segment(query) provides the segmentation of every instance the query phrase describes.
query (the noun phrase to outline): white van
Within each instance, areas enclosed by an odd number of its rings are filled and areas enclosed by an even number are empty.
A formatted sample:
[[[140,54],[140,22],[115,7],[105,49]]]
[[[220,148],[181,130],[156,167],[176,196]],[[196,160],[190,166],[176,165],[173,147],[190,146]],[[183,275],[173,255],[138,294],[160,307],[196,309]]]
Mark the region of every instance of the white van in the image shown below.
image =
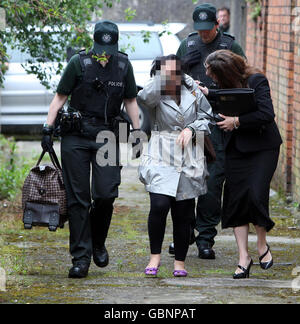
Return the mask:
[[[9,52],[10,57],[9,68],[5,76],[4,87],[0,92],[0,124],[2,133],[16,136],[23,135],[32,135],[41,133],[41,127],[46,119],[50,103],[54,95],[55,87],[51,90],[47,90],[40,82],[35,75],[26,73],[21,64],[25,62],[29,57],[28,55],[15,50]],[[123,23],[118,25],[120,32],[120,49],[125,49],[133,66],[137,87],[142,88],[149,75],[151,64],[155,57],[164,55],[175,54],[181,42],[176,35],[186,26],[180,23],[171,23],[166,26],[159,24]],[[149,118],[145,109],[140,107],[141,128],[148,133],[150,126]],[[59,77],[53,77],[54,85],[59,79]],[[147,32],[148,43],[144,41],[144,37]]]

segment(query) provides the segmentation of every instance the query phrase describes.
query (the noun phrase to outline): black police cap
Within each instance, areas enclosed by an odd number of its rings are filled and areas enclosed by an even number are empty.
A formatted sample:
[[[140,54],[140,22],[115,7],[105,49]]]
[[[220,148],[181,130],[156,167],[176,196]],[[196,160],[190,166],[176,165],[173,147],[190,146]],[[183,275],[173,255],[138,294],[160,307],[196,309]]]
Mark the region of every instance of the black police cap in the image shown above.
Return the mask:
[[[197,30],[210,30],[214,28],[214,27],[217,23],[216,12],[216,8],[212,5],[208,3],[204,3],[204,4],[197,6],[194,11],[193,15],[194,25],[194,29]]]
[[[94,31],[94,45],[93,49],[95,53],[100,54],[114,55],[118,52],[118,48],[119,32],[117,25],[112,22],[107,20],[108,21],[101,21],[96,23]]]

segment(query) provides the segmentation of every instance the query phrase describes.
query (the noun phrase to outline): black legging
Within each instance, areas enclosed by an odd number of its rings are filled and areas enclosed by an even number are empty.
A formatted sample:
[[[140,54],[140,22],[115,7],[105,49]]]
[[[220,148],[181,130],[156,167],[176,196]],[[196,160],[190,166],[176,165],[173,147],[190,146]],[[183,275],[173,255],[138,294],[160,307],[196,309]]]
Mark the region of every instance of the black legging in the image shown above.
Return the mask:
[[[194,214],[195,203],[195,199],[193,199],[178,201],[174,198],[166,195],[150,193],[151,207],[148,222],[148,229],[150,244],[151,254],[160,254],[164,237],[166,225],[167,216],[170,209],[173,223],[173,234],[175,253],[175,260],[180,261],[185,261],[189,246],[191,226]]]

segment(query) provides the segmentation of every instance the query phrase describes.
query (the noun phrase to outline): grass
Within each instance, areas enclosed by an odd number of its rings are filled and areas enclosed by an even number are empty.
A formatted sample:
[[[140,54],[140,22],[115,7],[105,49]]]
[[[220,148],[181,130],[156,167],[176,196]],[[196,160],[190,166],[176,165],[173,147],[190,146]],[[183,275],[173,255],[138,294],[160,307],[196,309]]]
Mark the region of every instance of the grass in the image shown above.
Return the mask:
[[[5,199],[14,200],[20,192],[23,185],[25,179],[29,172],[31,168],[36,162],[38,158],[37,156],[33,156],[32,158],[28,159],[21,157],[18,152],[16,141],[12,138],[7,138],[0,134],[0,175],[1,173],[0,182],[0,201]]]

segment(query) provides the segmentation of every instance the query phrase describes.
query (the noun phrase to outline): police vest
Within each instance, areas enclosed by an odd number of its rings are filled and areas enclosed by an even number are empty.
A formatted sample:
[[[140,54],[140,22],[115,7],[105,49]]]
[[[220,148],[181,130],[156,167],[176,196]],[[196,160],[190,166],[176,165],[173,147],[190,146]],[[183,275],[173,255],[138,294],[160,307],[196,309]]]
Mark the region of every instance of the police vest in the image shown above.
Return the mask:
[[[196,31],[188,36],[187,41],[187,51],[186,55],[182,58],[187,67],[187,72],[193,79],[198,80],[202,82],[209,88],[213,87],[214,83],[212,79],[206,75],[206,70],[204,66],[204,63],[208,55],[218,50],[225,49],[231,50],[235,37],[228,34],[219,32],[217,36],[214,41],[208,44],[203,43],[200,37]]]
[[[82,73],[82,77],[78,84],[72,92],[71,97],[70,106],[81,112],[83,116],[94,117],[106,120],[106,118],[109,120],[119,115],[124,96],[125,86],[125,78],[127,74],[129,61],[127,55],[120,52],[117,54],[110,57],[110,60],[104,69],[101,64],[94,59],[91,52],[87,54],[83,51],[79,52]]]

